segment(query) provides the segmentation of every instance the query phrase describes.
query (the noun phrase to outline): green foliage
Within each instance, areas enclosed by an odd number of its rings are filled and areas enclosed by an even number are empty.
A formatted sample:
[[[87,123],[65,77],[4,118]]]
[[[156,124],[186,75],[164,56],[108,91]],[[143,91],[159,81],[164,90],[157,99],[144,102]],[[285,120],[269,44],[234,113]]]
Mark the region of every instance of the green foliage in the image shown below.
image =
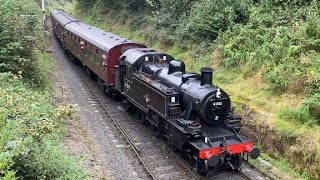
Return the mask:
[[[272,11],[266,15],[267,10],[260,8],[252,8],[254,13],[251,14],[250,19],[247,24],[234,26],[233,28],[220,35],[218,42],[224,44],[224,66],[228,68],[240,68],[245,76],[259,72],[263,76],[264,80],[270,84],[270,89],[274,92],[282,92],[287,91],[295,93],[308,92],[316,90],[320,80],[316,71],[319,71],[319,43],[319,14],[315,12],[311,12],[304,22],[295,22],[296,19],[287,19],[285,22],[283,18],[278,17],[295,17],[291,11],[277,10]],[[301,15],[307,13],[310,7],[302,7],[299,12],[295,12]],[[288,23],[291,26],[281,26]]]
[[[185,40],[191,40],[194,42],[209,41],[213,40],[217,38],[219,33],[224,31],[232,27],[238,23],[246,23],[249,15],[248,6],[250,1],[244,0],[238,1],[228,0],[224,1],[214,0],[201,0],[196,3],[191,10],[190,14],[187,14],[182,20],[179,26],[179,30],[178,34]]]
[[[86,177],[83,171],[74,161],[71,157],[67,156],[58,144],[63,134],[63,125],[65,120],[69,118],[74,110],[71,106],[63,106],[56,108],[52,103],[48,89],[50,90],[50,84],[48,76],[53,65],[49,56],[43,53],[46,40],[40,24],[39,7],[35,1],[19,0],[21,1],[9,0],[0,0],[0,93],[0,179],[82,179]]]
[[[42,179],[46,178],[51,179],[57,178],[68,179],[78,179],[73,177],[83,178],[85,176],[82,171],[75,163],[72,159],[65,155],[63,151],[57,145],[58,141],[62,135],[63,122],[73,114],[74,109],[70,106],[63,106],[56,108],[52,106],[47,94],[28,89],[21,80],[21,77],[13,75],[9,73],[1,73],[0,76],[0,161],[0,176],[8,177],[13,177],[37,179]]]
[[[46,4],[47,14],[50,14],[50,10],[59,8],[63,8],[70,3],[74,2],[72,1],[74,0],[49,0],[45,1]],[[39,5],[40,7],[41,5],[41,1],[37,1]],[[90,2],[89,0],[88,2]]]
[[[297,122],[300,123],[305,124],[311,127],[315,125],[316,121],[314,117],[313,117],[311,113],[307,108],[303,107],[304,108],[286,108],[279,110],[278,115],[280,118],[288,120],[295,123]]]
[[[190,10],[194,3],[194,1],[190,0],[181,1],[169,0],[160,0],[157,5],[153,12],[153,19],[155,23],[155,28],[159,29],[170,30],[175,30],[180,26],[179,24],[180,19]]]
[[[9,0],[0,0],[0,25],[0,72],[9,72],[9,71],[14,73],[21,72],[21,75],[27,80],[39,86],[43,83],[42,79],[41,72],[35,59],[37,59],[37,50],[43,51],[43,42],[45,42],[43,35],[39,30],[41,29],[41,25],[39,22],[39,6],[32,1],[24,0],[19,1]]]
[[[312,0],[262,0],[258,1],[260,0],[254,0],[258,3],[259,1],[260,3],[265,5],[267,7],[271,7],[269,6],[276,7],[280,7],[297,6],[305,6],[309,5],[314,1]]]
[[[30,179],[85,179],[86,175],[84,174],[82,169],[69,157],[65,155],[65,153],[60,146],[56,143],[54,143],[50,140],[44,140],[37,146],[29,151],[27,155],[21,156],[17,159],[20,160],[16,163],[17,171],[17,176],[18,176]]]
[[[320,121],[320,93],[317,93],[313,95],[304,99],[303,103],[303,107],[309,112],[313,115],[312,116],[316,118],[319,123]]]
[[[80,7],[86,8],[92,6],[94,3],[95,8],[101,8],[105,10],[106,11],[110,9],[111,9],[122,12],[138,12],[142,13],[146,11],[148,9],[149,5],[145,0],[120,0],[122,1],[114,0],[78,0]]]
[[[301,123],[309,126],[313,126],[317,123],[315,122],[320,122],[320,93],[317,93],[309,97],[305,98],[301,106],[302,107],[292,108],[284,108],[280,110],[279,109],[278,115],[280,118],[295,122]]]

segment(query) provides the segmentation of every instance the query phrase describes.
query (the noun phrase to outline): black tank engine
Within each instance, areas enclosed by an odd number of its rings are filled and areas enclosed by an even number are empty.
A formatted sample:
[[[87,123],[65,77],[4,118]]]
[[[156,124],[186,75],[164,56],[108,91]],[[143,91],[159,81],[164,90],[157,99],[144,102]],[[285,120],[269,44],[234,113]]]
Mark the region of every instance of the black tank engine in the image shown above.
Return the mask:
[[[228,94],[218,87],[212,84],[213,69],[205,67],[200,70],[201,74],[185,72],[185,65],[183,61],[175,60],[169,55],[147,48],[138,48],[128,50],[120,57],[120,65],[116,72],[116,79],[122,80],[120,84],[116,85],[117,90],[123,94],[126,98],[128,103],[135,113],[139,115],[139,118],[142,123],[150,123],[157,135],[162,137],[170,144],[172,148],[194,161],[198,171],[201,173],[207,173],[210,167],[215,168],[228,166],[234,167],[240,165],[243,153],[249,153],[252,159],[259,157],[259,150],[255,148],[253,142],[238,134],[241,124],[241,119],[231,113],[231,102]]]

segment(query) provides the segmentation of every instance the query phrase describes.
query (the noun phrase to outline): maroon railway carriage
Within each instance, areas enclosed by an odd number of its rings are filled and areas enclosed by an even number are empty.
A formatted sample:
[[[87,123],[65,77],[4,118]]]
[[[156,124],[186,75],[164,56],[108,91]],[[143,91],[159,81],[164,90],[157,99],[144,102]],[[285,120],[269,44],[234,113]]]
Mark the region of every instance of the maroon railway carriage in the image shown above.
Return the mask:
[[[62,43],[65,48],[93,72],[103,84],[107,90],[113,89],[115,82],[115,73],[119,63],[119,57],[127,50],[133,48],[145,47],[144,45],[138,44],[130,40],[126,39],[114,34],[95,27],[91,26],[71,17],[67,13],[62,10],[53,10],[51,13],[52,24],[53,30]]]

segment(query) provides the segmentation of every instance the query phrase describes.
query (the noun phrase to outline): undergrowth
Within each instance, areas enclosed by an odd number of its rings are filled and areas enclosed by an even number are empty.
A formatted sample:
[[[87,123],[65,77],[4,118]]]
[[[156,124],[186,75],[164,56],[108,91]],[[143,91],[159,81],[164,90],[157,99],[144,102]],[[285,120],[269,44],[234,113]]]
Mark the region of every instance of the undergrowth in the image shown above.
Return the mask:
[[[80,167],[75,158],[67,155],[60,143],[64,134],[64,122],[72,118],[75,108],[72,106],[59,106],[53,105],[52,90],[51,82],[49,77],[52,72],[54,64],[51,59],[45,52],[45,48],[48,44],[46,33],[42,33],[40,9],[36,1],[21,0],[17,1],[13,0],[0,0],[0,95],[0,179],[85,179],[87,176],[82,167]]]
[[[85,176],[82,169],[76,164],[75,160],[65,154],[59,144],[59,142],[63,135],[64,129],[64,121],[72,116],[75,109],[71,106],[63,106],[57,107],[53,106],[50,98],[48,98],[49,94],[38,91],[28,88],[22,80],[20,75],[14,75],[10,73],[0,73],[0,135],[0,177],[7,178],[38,179],[54,179],[58,178],[67,179],[71,179],[84,178]]]

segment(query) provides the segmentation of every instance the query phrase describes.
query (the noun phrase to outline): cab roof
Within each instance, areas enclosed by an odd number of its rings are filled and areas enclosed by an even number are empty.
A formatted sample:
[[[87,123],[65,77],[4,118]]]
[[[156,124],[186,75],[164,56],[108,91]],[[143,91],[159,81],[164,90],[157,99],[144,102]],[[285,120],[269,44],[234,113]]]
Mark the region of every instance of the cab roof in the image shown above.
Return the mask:
[[[126,63],[128,63],[134,65],[136,62],[141,61],[159,61],[159,58],[163,60],[166,59],[168,62],[174,59],[169,55],[155,50],[150,48],[133,48],[128,50],[121,56],[127,58],[125,59]]]

